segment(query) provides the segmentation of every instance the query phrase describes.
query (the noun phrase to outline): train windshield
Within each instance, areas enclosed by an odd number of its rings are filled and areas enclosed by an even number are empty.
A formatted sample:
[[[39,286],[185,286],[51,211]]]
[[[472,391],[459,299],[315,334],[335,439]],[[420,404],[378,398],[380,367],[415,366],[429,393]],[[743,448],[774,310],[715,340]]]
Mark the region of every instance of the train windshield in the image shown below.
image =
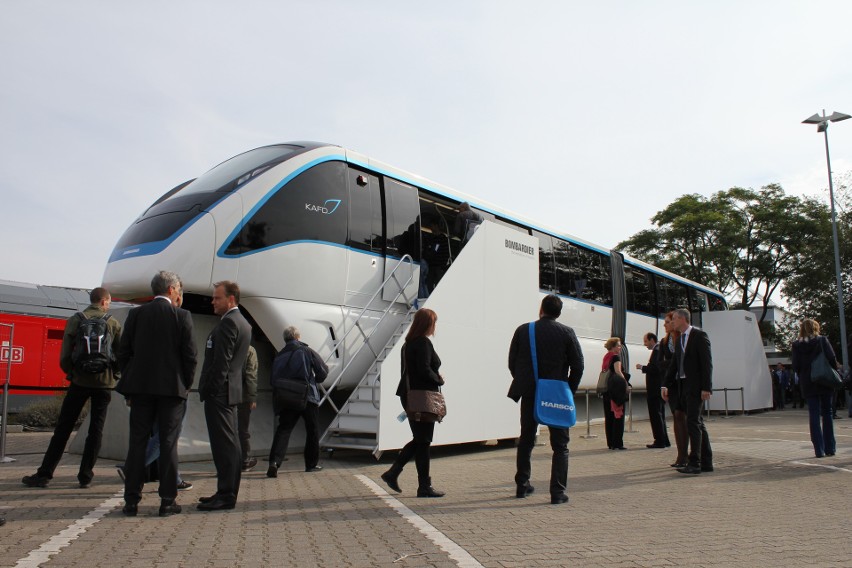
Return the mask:
[[[125,232],[115,247],[116,251],[146,243],[165,241],[192,222],[196,217],[242,185],[274,166],[304,151],[304,147],[293,145],[273,145],[245,152],[218,165],[196,179],[177,187],[160,198]]]

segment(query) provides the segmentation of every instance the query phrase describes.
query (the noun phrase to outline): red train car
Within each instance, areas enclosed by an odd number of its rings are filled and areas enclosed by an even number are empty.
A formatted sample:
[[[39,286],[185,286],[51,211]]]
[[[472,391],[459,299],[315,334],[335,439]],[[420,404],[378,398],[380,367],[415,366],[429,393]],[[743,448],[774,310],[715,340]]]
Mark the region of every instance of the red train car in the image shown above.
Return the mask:
[[[5,281],[0,281],[0,324],[11,324],[12,328],[7,325],[0,325],[0,385],[6,381],[7,369],[10,373],[9,412],[17,412],[38,397],[55,395],[68,386],[65,375],[60,368],[59,361],[62,339],[67,318],[89,305],[89,290],[47,286]]]

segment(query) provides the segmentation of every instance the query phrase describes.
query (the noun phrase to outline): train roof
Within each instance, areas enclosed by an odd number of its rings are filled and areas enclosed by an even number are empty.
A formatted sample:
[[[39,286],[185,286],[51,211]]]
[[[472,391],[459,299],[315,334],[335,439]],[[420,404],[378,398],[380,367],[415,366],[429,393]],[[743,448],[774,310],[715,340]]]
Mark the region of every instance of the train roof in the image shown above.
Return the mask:
[[[49,286],[28,283],[0,280],[0,312],[67,318],[90,305],[89,297],[90,291],[86,289]]]

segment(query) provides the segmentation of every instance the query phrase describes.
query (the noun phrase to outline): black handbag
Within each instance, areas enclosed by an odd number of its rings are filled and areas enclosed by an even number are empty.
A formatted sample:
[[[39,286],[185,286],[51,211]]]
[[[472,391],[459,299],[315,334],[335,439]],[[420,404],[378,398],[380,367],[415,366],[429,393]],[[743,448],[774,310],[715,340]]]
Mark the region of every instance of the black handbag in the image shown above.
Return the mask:
[[[407,368],[405,364],[405,352],[403,347],[402,358],[403,356],[403,379],[405,387],[405,408],[408,419],[415,422],[436,422],[440,423],[447,414],[446,403],[443,395],[440,391],[432,391],[420,389],[410,390]]]
[[[819,337],[820,345],[820,351],[816,358],[811,362],[811,381],[818,385],[834,389],[839,389],[843,387],[843,382],[839,374],[836,369],[832,368],[825,354],[823,340]]]
[[[306,408],[309,390],[310,386],[306,383],[294,381],[280,381],[274,389],[274,405],[277,410],[283,410],[300,411]]]

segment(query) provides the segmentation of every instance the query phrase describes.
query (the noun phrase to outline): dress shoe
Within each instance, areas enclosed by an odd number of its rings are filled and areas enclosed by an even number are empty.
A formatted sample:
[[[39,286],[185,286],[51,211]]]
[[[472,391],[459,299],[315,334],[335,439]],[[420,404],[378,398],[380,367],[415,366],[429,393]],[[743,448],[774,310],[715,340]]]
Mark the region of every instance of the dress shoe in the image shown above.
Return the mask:
[[[318,472],[323,470],[322,466],[317,465],[312,467],[308,467],[304,470],[307,472]]]
[[[679,468],[683,468],[687,466],[688,464],[685,462],[677,462],[670,464],[670,467]]]
[[[831,457],[829,456],[834,456],[835,454],[835,452],[826,452],[826,454],[824,455]]]
[[[258,461],[257,459],[253,457],[243,462],[242,467],[242,471],[246,472],[250,471],[257,465]]]
[[[29,487],[38,487],[45,488],[49,483],[50,479],[47,477],[39,476],[38,474],[34,474],[30,476],[25,476],[21,479],[23,484]]]
[[[699,466],[688,465],[685,467],[679,468],[676,470],[680,473],[694,475],[700,474],[702,470]]]
[[[91,482],[89,481],[80,481],[79,483],[79,487],[82,489],[87,489],[91,487]]]
[[[389,488],[398,493],[402,492],[401,488],[398,483],[398,477],[400,472],[396,472],[393,467],[392,469],[384,473],[380,476],[383,481],[387,484]]]
[[[207,497],[201,497],[197,500],[201,503],[209,503],[217,499],[218,498],[218,494],[214,494],[214,495]]]
[[[122,509],[123,514],[126,516],[137,516],[138,510],[138,504],[132,504],[126,503]]]
[[[127,481],[126,480],[126,476],[124,468],[124,467],[123,463],[122,465],[116,465],[116,469],[119,476],[123,482]]]
[[[235,508],[235,502],[218,497],[211,501],[199,503],[197,506],[197,510],[208,511],[227,510],[231,510]]]
[[[570,500],[567,495],[563,493],[558,494],[551,496],[551,504],[562,504],[566,503]]]
[[[516,489],[516,498],[524,498],[534,493],[534,487],[528,482],[523,485],[518,485]]]
[[[184,480],[181,481],[181,482],[177,484],[177,490],[180,491],[185,491],[190,490],[193,488],[193,484]]]
[[[661,444],[653,443],[651,444],[646,444],[646,448],[665,448],[666,446],[665,444]]]
[[[430,485],[425,487],[419,487],[417,491],[417,498],[439,498],[444,496],[446,492],[442,492],[435,489]]]
[[[619,446],[621,447],[615,447],[612,449],[617,450],[627,450],[627,448],[623,446]]]
[[[269,478],[277,478],[278,474],[277,475],[278,468],[276,465],[272,464],[269,465],[266,475]]]
[[[166,517],[177,514],[181,513],[181,506],[172,501],[170,502],[162,501],[158,513],[160,517]]]
[[[713,472],[714,470],[714,466],[712,465],[702,465],[700,468],[702,472]]]

